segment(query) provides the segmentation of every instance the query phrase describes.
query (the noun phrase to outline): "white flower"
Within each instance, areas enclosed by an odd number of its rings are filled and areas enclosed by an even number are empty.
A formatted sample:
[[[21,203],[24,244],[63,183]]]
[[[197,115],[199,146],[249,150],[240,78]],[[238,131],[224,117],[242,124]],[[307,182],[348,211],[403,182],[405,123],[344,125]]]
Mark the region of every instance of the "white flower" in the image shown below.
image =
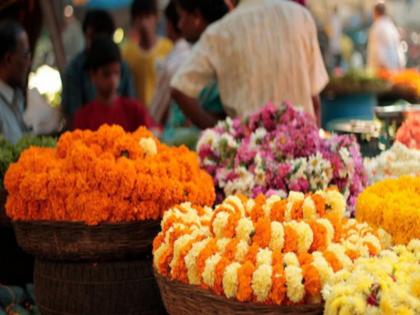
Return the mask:
[[[148,137],[146,138],[142,138],[140,139],[139,144],[140,146],[147,156],[157,155],[157,147],[156,143],[152,138]]]
[[[224,188],[224,191],[226,195],[234,195],[238,193],[242,193],[246,195],[251,195],[252,191],[252,190],[255,186],[255,182],[253,174],[249,172],[246,168],[242,167],[240,167],[236,169],[236,174],[239,176],[235,180],[227,182]]]
[[[205,265],[202,277],[204,284],[205,284],[211,288],[215,287],[214,286],[215,276],[215,271],[216,265],[220,262],[221,258],[222,258],[220,254],[216,253],[208,258],[205,262]]]
[[[223,278],[223,286],[224,292],[227,298],[232,298],[236,297],[238,285],[238,271],[241,266],[238,262],[234,262],[227,266],[224,273]]]
[[[250,148],[254,150],[259,148],[259,143],[263,140],[267,133],[267,132],[264,127],[260,127],[254,131],[251,135],[250,140]]]
[[[302,272],[301,268],[294,266],[287,266],[285,269],[285,274],[287,290],[287,296],[292,302],[297,303],[301,301],[304,297],[305,293],[305,289],[303,284],[302,283],[303,279]]]
[[[236,234],[236,235],[239,239],[243,240],[248,243],[250,242],[252,233],[256,230],[255,229],[252,220],[248,217],[244,217],[239,220],[235,230]]]
[[[287,224],[294,229],[297,234],[298,238],[298,245],[297,247],[298,253],[304,253],[308,252],[312,244],[313,240],[313,233],[311,227],[306,223],[302,221],[291,221],[287,223]]]
[[[201,251],[205,248],[210,240],[210,238],[203,240],[194,244],[193,245],[191,249],[185,257],[185,263],[187,268],[187,272],[189,283],[193,285],[200,285],[201,283],[201,278],[198,272],[196,264],[196,260]]]
[[[266,248],[264,249],[260,248],[257,254],[256,259],[256,266],[258,267],[262,265],[272,265],[272,252],[271,250]]]
[[[272,265],[261,265],[255,270],[253,274],[251,286],[253,290],[253,292],[257,299],[257,302],[262,302],[266,301],[268,297],[271,290],[272,284]]]
[[[284,246],[284,229],[282,224],[278,222],[274,221],[275,222],[271,222],[271,238],[269,246],[272,251],[277,250],[275,249],[282,250]]]
[[[212,129],[206,129],[202,134],[197,144],[197,151],[199,151],[203,145],[210,145],[212,149],[212,150],[216,150],[218,146],[218,144],[220,140],[220,135]]]
[[[212,223],[213,231],[215,235],[217,238],[222,237],[223,234],[226,226],[228,222],[229,216],[230,214],[226,212],[218,212]]]

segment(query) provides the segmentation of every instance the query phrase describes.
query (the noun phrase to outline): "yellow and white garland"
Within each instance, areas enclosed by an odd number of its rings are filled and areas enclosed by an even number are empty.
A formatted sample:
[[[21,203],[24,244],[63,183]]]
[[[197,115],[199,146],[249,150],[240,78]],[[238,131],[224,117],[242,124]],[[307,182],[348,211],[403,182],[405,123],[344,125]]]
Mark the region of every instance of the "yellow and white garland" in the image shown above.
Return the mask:
[[[385,250],[377,257],[361,258],[356,261],[352,268],[345,269],[333,275],[322,291],[325,302],[325,315],[341,315],[350,314],[354,315],[375,314],[391,315],[404,314],[420,314],[420,240],[416,239],[410,242],[407,247],[402,245],[397,246],[389,250]]]
[[[171,279],[206,288],[232,299],[261,303],[288,304],[305,303],[319,303],[321,299],[321,289],[334,274],[344,268],[351,268],[355,259],[379,253],[383,247],[381,234],[364,224],[344,218],[344,197],[333,189],[313,195],[305,196],[300,193],[291,193],[286,200],[278,197],[250,199],[240,196],[230,196],[212,212],[209,208],[195,207],[187,202],[166,212],[161,223],[162,230],[154,241],[154,266],[157,272]]]

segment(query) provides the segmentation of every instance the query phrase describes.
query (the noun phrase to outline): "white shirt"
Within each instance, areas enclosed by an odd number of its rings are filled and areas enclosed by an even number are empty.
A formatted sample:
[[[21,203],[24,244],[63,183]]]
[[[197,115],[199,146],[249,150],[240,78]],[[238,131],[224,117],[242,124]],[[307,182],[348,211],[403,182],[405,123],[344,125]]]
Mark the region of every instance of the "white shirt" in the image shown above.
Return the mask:
[[[191,46],[185,39],[179,39],[176,43],[172,51],[167,58],[164,63],[158,79],[157,87],[154,96],[150,110],[151,115],[156,121],[160,123],[168,109],[171,101],[171,93],[170,84],[171,80],[180,66],[188,59],[191,53]]]
[[[383,68],[391,70],[397,70],[403,68],[403,54],[400,49],[400,35],[395,25],[389,17],[385,16],[374,22],[369,33],[368,50],[368,67],[372,69],[378,69]]]
[[[242,0],[237,8],[220,20],[209,26],[193,49],[191,58],[179,69],[171,83],[172,87],[177,89],[189,96],[196,98],[202,89],[213,80],[217,80],[222,101],[227,114],[231,116],[241,116],[256,111],[269,101],[278,103],[288,100],[309,113],[314,114],[313,106],[311,97],[319,93],[328,82],[328,77],[320,51],[315,23],[309,12],[301,6],[292,2],[279,0]]]

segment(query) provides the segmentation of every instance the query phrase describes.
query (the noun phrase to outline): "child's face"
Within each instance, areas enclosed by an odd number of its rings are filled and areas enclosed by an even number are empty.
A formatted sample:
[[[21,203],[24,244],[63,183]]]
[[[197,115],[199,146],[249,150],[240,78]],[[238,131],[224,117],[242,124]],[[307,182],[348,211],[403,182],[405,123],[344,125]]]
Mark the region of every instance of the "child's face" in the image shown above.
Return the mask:
[[[198,41],[201,35],[207,27],[207,24],[199,13],[195,12],[191,13],[178,6],[177,8],[180,19],[179,20],[178,26],[181,31],[184,38],[191,43],[194,43]]]
[[[120,82],[120,77],[121,67],[119,62],[115,62],[104,66],[100,67],[96,70],[91,71],[91,77],[94,84],[98,93],[105,97],[111,96],[117,94],[117,90]]]
[[[158,19],[157,15],[153,14],[145,14],[137,17],[136,18],[134,24],[135,24],[135,28],[139,31],[140,34],[143,34],[156,33],[158,21]]]

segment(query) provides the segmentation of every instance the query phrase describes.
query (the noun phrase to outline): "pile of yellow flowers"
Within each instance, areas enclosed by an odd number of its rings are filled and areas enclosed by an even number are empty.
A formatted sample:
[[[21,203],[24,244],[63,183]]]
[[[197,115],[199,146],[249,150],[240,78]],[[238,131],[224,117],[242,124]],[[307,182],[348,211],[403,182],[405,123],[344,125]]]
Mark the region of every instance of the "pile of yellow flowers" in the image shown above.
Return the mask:
[[[393,236],[393,240],[398,244],[407,244],[411,239],[420,238],[420,177],[405,176],[398,179],[390,179],[379,182],[368,188],[359,196],[356,207],[356,216],[357,220],[366,222],[375,227],[381,227]]]
[[[326,302],[324,315],[338,315],[343,314],[361,315],[368,314],[399,315],[420,314],[420,239],[414,239],[407,246],[399,245],[389,250],[382,251],[378,257],[361,258],[354,264],[353,268],[336,273],[324,288],[322,293]]]
[[[346,202],[344,196],[334,189],[306,195],[296,192],[291,192],[288,197],[283,199],[278,196],[265,197],[261,195],[254,199],[249,199],[242,195],[230,196],[213,210],[207,207],[201,207],[186,203],[176,206],[165,213],[161,224],[162,230],[153,243],[154,267],[158,273],[172,280],[202,287],[220,295],[243,302],[250,302],[286,305],[317,303],[322,301],[321,290],[331,276],[344,268],[351,268],[355,259],[377,255],[388,244],[384,244],[386,234],[380,230],[374,230],[367,223],[362,224],[353,219],[344,218]]]

